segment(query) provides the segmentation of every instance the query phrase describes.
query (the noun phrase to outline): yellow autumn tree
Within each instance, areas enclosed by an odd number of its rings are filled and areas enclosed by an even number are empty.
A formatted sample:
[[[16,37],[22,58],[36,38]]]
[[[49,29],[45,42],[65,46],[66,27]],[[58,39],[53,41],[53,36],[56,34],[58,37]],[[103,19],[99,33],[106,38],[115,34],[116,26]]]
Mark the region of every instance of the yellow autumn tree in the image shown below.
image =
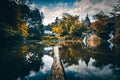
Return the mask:
[[[59,22],[57,22],[57,19],[55,23],[51,24],[52,31],[57,34],[64,36],[68,36],[66,35],[71,36],[80,36],[82,32],[82,23],[80,23],[79,18],[79,16],[74,15],[76,16],[74,16],[67,13],[65,14],[64,14],[62,19],[59,20]]]
[[[25,22],[21,17],[21,13],[19,9],[18,8],[17,17],[17,23],[16,27],[17,25],[17,30],[20,35],[24,37],[27,37],[28,33],[28,30]]]
[[[62,27],[60,26],[53,26],[52,31],[57,34],[58,34],[59,37],[60,35],[63,31]]]

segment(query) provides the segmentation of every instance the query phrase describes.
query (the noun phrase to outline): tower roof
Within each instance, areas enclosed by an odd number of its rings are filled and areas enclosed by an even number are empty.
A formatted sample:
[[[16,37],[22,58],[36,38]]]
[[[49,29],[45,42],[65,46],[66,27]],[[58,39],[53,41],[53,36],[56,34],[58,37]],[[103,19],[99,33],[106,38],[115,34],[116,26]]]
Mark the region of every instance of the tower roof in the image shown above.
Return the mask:
[[[88,14],[87,13],[86,18],[85,20],[90,21]]]

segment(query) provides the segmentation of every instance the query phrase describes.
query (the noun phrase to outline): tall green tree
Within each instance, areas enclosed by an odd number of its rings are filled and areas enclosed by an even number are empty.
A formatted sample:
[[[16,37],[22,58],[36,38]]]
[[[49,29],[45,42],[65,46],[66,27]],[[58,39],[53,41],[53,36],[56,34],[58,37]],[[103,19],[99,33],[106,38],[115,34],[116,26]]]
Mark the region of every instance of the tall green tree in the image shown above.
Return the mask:
[[[42,21],[44,17],[43,18],[43,13],[42,12],[40,13],[38,9],[34,9],[36,10],[31,10],[29,16],[28,22],[29,32],[29,38],[34,39],[40,39],[42,37],[43,33],[43,26]]]

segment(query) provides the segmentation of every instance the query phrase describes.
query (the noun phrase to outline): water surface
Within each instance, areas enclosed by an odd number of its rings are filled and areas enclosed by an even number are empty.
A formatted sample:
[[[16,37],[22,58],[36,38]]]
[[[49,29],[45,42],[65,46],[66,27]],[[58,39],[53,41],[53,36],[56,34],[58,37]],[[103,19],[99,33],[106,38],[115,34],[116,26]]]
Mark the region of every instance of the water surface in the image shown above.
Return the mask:
[[[58,63],[62,66],[65,79],[68,80],[120,80],[120,48],[119,50],[120,46],[119,45],[115,45],[111,46],[111,43],[107,42],[102,43],[99,45],[95,47],[91,47],[90,45],[85,46],[83,43],[75,43],[68,42],[64,43],[57,43],[53,45],[37,44],[26,44],[18,46],[17,45],[11,46],[13,45],[7,46],[1,46],[0,51],[0,80],[49,80],[49,77],[51,73],[51,69],[56,66],[52,66],[54,62],[55,59],[54,58],[55,56],[53,48],[57,46],[58,48],[59,55],[58,55],[60,63]]]

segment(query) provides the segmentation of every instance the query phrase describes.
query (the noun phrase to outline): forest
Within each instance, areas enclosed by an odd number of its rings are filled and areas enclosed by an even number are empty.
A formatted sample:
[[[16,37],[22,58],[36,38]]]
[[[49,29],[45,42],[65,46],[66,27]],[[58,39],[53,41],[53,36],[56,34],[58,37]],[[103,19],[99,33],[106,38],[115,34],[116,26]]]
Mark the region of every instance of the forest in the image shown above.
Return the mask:
[[[20,0],[17,4],[15,1],[9,0],[3,0],[5,1],[0,1],[0,11],[1,9],[0,16],[0,33],[1,35],[0,42],[4,41],[3,42],[7,41],[6,42],[22,41],[25,39],[34,39],[32,40],[36,39],[40,40],[42,36],[43,32],[43,26],[42,21],[44,17],[43,18],[43,13],[38,10],[37,8],[33,10],[32,10],[25,4],[24,0]],[[30,2],[27,4],[31,4]]]
[[[5,0],[0,2],[0,11],[1,9],[0,16],[0,32],[1,36],[0,41],[1,43],[5,41],[8,42],[20,41],[27,40],[39,40],[41,41],[44,34],[43,32],[44,32],[43,28],[44,26],[42,22],[43,22],[44,17],[45,17],[43,12],[40,12],[37,8],[33,10],[28,6],[28,4],[32,4],[31,0],[26,4],[26,0],[22,0],[18,2],[16,2],[13,0]],[[114,6],[112,11],[109,16],[107,15],[102,11],[101,11],[93,16],[94,22],[90,22],[89,15],[87,15],[85,20],[81,21],[79,20],[79,16],[75,15],[72,15],[68,13],[63,13],[63,18],[61,19],[60,20],[57,16],[54,23],[49,24],[49,26],[54,34],[55,34],[54,36],[58,38],[63,38],[67,40],[82,40],[84,36],[83,34],[85,33],[89,33],[93,32],[102,40],[106,40],[110,39],[109,33],[110,35],[111,31],[112,33],[114,36],[114,37],[111,41],[115,42],[119,42],[120,40],[120,19],[120,14],[117,14],[120,5],[119,4]]]
[[[0,80],[120,80],[120,22],[120,3],[116,4],[111,7],[111,11],[108,13],[105,12],[105,10],[99,10],[91,16],[90,14],[85,11],[86,15],[82,20],[82,15],[78,15],[83,12],[81,12],[77,15],[73,15],[73,14],[63,10],[62,16],[58,16],[62,8],[66,8],[74,11],[73,6],[77,5],[77,9],[83,7],[87,7],[84,5],[89,3],[90,7],[96,7],[92,3],[99,5],[100,2],[103,5],[111,5],[107,0],[96,0],[71,0],[71,2],[68,0],[0,0]],[[33,4],[38,6],[33,8],[31,7]],[[43,23],[47,23],[47,21],[51,23],[46,25]],[[48,16],[50,20],[46,20]],[[46,16],[45,10],[48,14]],[[57,12],[55,16],[54,11]],[[92,8],[88,8],[94,11]],[[52,17],[55,19],[52,21]],[[92,16],[93,22],[91,19]],[[52,15],[50,14],[52,11]],[[109,0],[114,1],[115,0]]]

